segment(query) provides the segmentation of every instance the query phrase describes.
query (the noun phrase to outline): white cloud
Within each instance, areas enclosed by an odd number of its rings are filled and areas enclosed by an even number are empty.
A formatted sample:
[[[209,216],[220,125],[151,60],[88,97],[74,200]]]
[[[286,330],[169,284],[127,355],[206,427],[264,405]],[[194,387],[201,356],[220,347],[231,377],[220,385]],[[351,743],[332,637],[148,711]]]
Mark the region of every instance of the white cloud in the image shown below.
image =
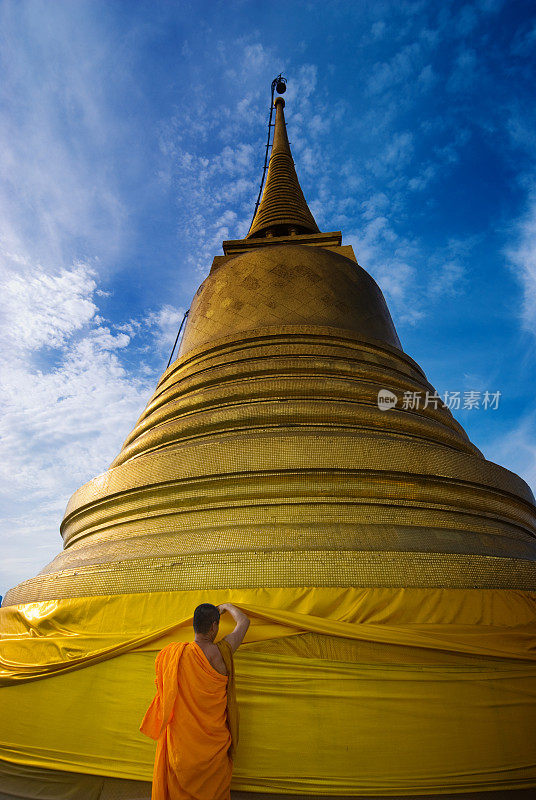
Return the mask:
[[[379,40],[383,38],[385,34],[386,30],[386,24],[384,20],[379,20],[372,24],[371,30],[371,34],[374,39]]]
[[[507,431],[495,439],[485,444],[484,449],[486,458],[507,468],[519,475],[531,486],[536,486],[536,413],[532,411],[523,416]]]
[[[106,157],[118,157],[121,148],[114,149],[111,143],[122,140],[117,118],[111,112],[111,100],[107,92],[109,85],[99,80],[110,42],[107,33],[83,3],[77,5],[77,14],[66,14],[61,4],[25,3],[0,5],[0,28],[3,32],[0,65],[3,77],[0,87],[0,101],[7,112],[0,118],[0,146],[3,161],[2,186],[0,193],[0,237],[10,251],[27,253],[31,259],[62,265],[74,239],[92,243],[91,252],[114,253],[125,236],[125,212],[112,166]],[[135,157],[136,141],[128,141],[129,158]],[[87,47],[88,36],[93,43]],[[70,135],[63,135],[68,128]]]
[[[523,299],[521,311],[521,320],[524,328],[536,335],[536,194],[529,197],[527,210],[515,227],[516,242],[505,252],[510,264],[523,290]]]
[[[436,165],[428,164],[421,171],[418,175],[410,179],[408,183],[409,189],[412,191],[421,191],[427,188],[430,182],[436,177],[438,169]]]
[[[264,121],[267,96],[261,92],[266,70],[273,69],[274,53],[260,43],[241,40],[232,48],[222,47],[216,55],[229,82],[239,81],[244,96],[231,108],[204,96],[180,109],[169,123],[160,125],[160,150],[168,164],[161,171],[162,179],[175,190],[181,220],[180,235],[191,254],[189,261],[201,274],[206,274],[215,255],[221,253],[221,241],[246,235],[252,215],[262,171],[263,140],[265,135]],[[315,80],[315,67],[302,68],[289,93],[303,86],[305,98],[309,95]]]
[[[413,42],[396,53],[389,61],[379,62],[372,67],[371,73],[368,83],[368,92],[372,95],[377,95],[391,90],[398,85],[406,83],[415,73],[419,74],[423,66],[422,61],[423,56],[422,47],[419,42]]]
[[[418,76],[417,80],[420,86],[425,90],[430,89],[437,81],[437,77],[430,63],[423,67]]]
[[[419,261],[417,247],[405,238],[399,236],[384,215],[372,215],[380,208],[387,211],[387,198],[380,193],[363,204],[364,220],[360,231],[352,233],[344,239],[352,245],[358,261],[375,279],[384,294],[391,312],[399,322],[413,325],[425,314],[420,307],[420,291],[416,280],[417,276],[415,265]]]
[[[448,295],[455,295],[460,293],[461,289],[461,283],[465,274],[465,269],[458,261],[445,261],[431,276],[428,286],[430,294],[434,297],[442,298]]]
[[[484,14],[494,14],[498,13],[503,6],[506,0],[476,0],[476,5],[480,12]]]
[[[41,266],[33,270],[27,259],[0,252],[0,325],[2,329],[2,343],[5,348],[20,350],[34,350],[43,346],[60,347],[66,338],[89,323],[95,317],[97,307],[91,298],[96,287],[94,272],[85,265],[79,264],[69,270],[63,269],[56,274],[47,274]]]
[[[391,174],[395,171],[401,171],[406,168],[413,155],[413,135],[409,130],[396,133],[386,141],[382,150],[369,165],[372,173],[379,176],[387,173]]]
[[[156,312],[149,314],[145,321],[147,327],[152,328],[155,339],[156,346],[169,355],[170,354],[185,313],[186,309],[182,308],[177,308],[167,304]],[[175,358],[177,352],[175,350]]]
[[[25,258],[14,256],[2,262],[2,324],[0,328],[2,414],[0,418],[0,495],[5,533],[1,579],[11,583],[34,575],[60,548],[59,525],[67,499],[78,487],[107,468],[150,397],[176,335],[184,311],[167,305],[138,320],[128,320],[117,326],[110,325],[99,315],[98,298],[107,292],[99,292],[96,275],[82,263],[52,274],[40,266],[33,268]],[[160,356],[156,370],[152,359],[144,360],[149,342]]]
[[[478,24],[478,18],[474,7],[470,5],[462,7],[455,21],[455,28],[457,33],[462,36],[468,36]]]
[[[453,60],[453,68],[446,85],[447,90],[454,93],[459,93],[470,89],[475,86],[477,79],[478,64],[476,52],[471,48],[467,48],[461,50]]]
[[[251,45],[246,45],[244,52],[244,61],[247,69],[258,73],[271,67],[271,57],[270,52],[266,50],[264,46],[260,43],[256,43]]]

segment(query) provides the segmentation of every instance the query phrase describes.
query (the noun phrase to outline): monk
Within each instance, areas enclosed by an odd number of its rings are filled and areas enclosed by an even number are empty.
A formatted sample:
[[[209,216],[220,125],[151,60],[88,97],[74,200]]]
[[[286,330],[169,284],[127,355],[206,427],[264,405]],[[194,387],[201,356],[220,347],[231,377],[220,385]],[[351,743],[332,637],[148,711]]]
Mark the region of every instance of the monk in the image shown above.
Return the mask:
[[[151,800],[230,800],[230,787],[234,755],[238,739],[238,713],[235,695],[233,654],[242,642],[250,623],[248,617],[229,602],[216,606],[204,602],[195,609],[193,619],[194,643],[171,643],[158,654],[156,661],[156,681],[157,693],[145,715],[140,728],[141,732],[157,741]],[[218,634],[220,615],[226,612],[232,616],[236,624],[233,631],[217,643],[213,642]]]

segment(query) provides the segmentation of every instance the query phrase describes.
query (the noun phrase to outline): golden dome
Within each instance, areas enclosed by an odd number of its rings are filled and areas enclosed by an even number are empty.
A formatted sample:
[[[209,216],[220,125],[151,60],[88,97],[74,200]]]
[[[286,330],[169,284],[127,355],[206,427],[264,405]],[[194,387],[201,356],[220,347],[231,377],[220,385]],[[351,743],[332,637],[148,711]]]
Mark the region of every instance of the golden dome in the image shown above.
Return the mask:
[[[364,338],[372,338],[400,349],[400,343],[381,290],[369,274],[350,258],[323,248],[292,244],[283,244],[251,250],[216,264],[207,278],[200,286],[193,300],[180,350],[181,357],[191,350],[226,336],[246,334],[260,328],[279,327],[283,325],[323,326],[350,332]]]

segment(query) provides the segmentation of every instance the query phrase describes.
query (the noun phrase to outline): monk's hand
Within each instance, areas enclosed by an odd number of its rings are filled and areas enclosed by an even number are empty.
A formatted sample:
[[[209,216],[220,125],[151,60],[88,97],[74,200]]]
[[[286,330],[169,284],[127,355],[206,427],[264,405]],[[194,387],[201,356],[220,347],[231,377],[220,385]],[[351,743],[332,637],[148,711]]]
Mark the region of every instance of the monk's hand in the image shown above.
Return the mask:
[[[221,604],[217,607],[220,614],[220,616],[227,610],[226,608],[226,604]]]
[[[235,628],[231,633],[224,637],[227,642],[230,646],[232,652],[235,652],[242,642],[251,622],[245,613],[231,603],[226,603],[221,605],[235,621]]]

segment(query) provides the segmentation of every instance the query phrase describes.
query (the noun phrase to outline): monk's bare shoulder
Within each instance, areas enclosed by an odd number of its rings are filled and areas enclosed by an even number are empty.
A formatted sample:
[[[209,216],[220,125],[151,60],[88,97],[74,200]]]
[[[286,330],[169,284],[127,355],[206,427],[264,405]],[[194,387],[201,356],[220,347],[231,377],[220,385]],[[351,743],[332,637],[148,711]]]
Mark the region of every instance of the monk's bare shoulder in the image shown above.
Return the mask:
[[[228,675],[225,663],[218,647],[214,644],[207,644],[201,648],[212,667],[219,673],[223,675]]]

